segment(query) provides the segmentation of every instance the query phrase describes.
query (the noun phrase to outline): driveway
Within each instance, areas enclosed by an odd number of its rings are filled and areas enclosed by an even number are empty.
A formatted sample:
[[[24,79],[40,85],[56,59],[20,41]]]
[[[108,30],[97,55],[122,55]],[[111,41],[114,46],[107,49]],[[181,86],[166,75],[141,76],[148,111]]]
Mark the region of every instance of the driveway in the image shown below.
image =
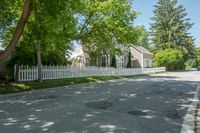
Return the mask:
[[[26,132],[35,133],[97,133],[111,132],[118,133],[180,133],[184,118],[193,98],[200,79],[200,72],[194,71],[188,71],[186,72],[176,72],[172,73],[156,74],[152,76],[147,76],[109,81],[98,83],[91,83],[68,86],[31,92],[20,93],[12,95],[0,96],[0,133],[22,133]]]

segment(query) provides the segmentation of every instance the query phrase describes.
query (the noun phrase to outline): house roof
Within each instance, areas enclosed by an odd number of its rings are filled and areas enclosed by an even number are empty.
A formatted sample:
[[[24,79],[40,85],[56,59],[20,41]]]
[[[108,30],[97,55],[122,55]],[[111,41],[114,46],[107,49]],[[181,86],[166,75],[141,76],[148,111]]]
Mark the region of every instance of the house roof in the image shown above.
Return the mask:
[[[152,53],[143,47],[142,46],[138,46],[133,48],[137,49],[139,52],[140,52],[144,54],[154,55]]]

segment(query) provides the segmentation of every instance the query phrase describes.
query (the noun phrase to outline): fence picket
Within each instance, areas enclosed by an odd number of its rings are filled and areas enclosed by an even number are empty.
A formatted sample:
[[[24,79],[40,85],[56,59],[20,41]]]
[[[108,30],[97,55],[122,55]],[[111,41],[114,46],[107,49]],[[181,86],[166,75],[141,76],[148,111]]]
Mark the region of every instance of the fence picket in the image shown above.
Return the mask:
[[[133,75],[150,73],[159,72],[165,71],[165,67],[155,68],[147,68],[143,69],[139,68],[116,68],[118,69],[106,67],[105,68],[101,67],[92,67],[76,68],[68,66],[46,66],[46,65],[42,67],[42,78],[43,80],[54,79],[58,79],[76,77],[80,77],[99,76],[124,76]],[[18,81],[33,81],[38,79],[38,66],[32,66],[32,67],[20,65],[19,68],[19,72],[17,76],[19,77]]]

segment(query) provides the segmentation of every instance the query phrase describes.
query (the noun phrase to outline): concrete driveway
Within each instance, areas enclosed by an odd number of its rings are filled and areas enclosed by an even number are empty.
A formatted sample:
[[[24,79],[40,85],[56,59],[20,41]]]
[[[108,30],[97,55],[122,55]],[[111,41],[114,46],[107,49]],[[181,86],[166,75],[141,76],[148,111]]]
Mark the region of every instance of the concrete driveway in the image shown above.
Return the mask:
[[[91,83],[68,86],[51,89],[16,94],[12,95],[0,96],[0,133],[22,133],[26,132],[35,133],[97,133],[111,132],[118,133],[180,133],[183,121],[189,105],[190,105],[200,79],[200,72],[194,71],[190,71],[186,72],[178,72],[161,74],[157,74],[153,76],[149,76],[117,80],[100,83]]]

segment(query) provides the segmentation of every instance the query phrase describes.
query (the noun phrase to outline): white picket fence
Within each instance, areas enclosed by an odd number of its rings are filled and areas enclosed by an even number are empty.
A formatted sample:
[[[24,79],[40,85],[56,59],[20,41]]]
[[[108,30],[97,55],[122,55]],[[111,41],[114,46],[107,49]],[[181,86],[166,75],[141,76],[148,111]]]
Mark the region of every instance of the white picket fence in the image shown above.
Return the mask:
[[[126,76],[142,74],[146,74],[165,71],[165,69],[164,67],[156,68],[147,68],[143,69],[139,68],[118,68],[98,67],[92,67],[78,68],[66,66],[42,66],[42,78],[43,80],[54,79],[59,79],[68,78],[81,77],[100,76]],[[38,67],[34,66],[35,67],[23,66],[19,66],[18,77],[18,81],[33,81],[38,79]]]

